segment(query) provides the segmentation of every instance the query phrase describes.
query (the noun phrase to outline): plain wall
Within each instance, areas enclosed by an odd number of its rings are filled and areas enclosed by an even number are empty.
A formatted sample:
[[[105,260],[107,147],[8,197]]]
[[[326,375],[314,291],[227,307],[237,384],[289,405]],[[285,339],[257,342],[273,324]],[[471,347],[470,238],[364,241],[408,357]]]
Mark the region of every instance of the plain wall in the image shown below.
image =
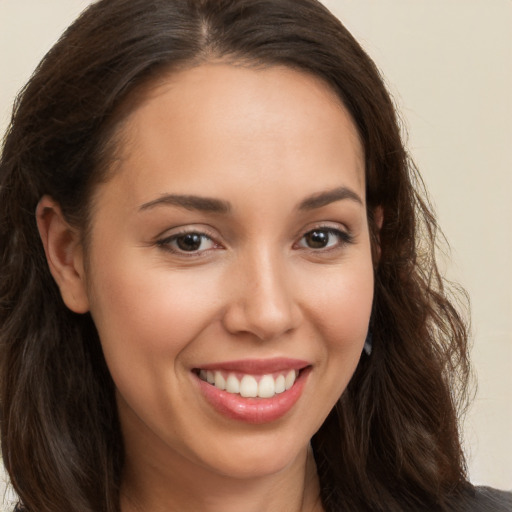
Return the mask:
[[[476,483],[512,489],[512,203],[512,32],[512,1],[505,0],[324,0],[325,4],[342,20],[373,58],[383,73],[404,119],[409,136],[409,148],[423,175],[438,213],[441,225],[452,247],[451,262],[447,264],[448,276],[461,282],[471,295],[473,315],[473,360],[479,391],[468,415],[464,431],[471,479]],[[41,58],[77,14],[91,2],[85,0],[0,0],[0,133],[6,130],[15,93],[22,87]]]

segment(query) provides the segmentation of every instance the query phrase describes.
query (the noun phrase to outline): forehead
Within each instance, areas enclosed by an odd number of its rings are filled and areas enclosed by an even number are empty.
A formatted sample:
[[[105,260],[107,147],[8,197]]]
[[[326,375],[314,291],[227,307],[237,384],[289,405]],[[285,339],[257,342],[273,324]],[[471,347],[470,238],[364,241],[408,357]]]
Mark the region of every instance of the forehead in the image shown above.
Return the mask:
[[[115,176],[139,191],[138,201],[143,202],[164,191],[161,187],[192,187],[196,193],[206,186],[227,185],[231,182],[238,187],[250,187],[263,181],[281,186],[310,186],[312,179],[324,179],[326,188],[339,185],[339,179],[348,179],[356,184],[364,197],[364,163],[363,152],[357,130],[349,114],[334,91],[318,77],[282,66],[258,68],[219,63],[210,63],[162,76],[139,93],[120,129],[120,160]]]

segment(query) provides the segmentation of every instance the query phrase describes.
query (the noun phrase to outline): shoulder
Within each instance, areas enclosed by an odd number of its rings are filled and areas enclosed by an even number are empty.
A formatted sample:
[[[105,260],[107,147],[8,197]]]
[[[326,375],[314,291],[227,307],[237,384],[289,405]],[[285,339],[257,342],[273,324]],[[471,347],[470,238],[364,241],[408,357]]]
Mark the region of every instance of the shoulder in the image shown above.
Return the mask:
[[[473,492],[460,509],[460,512],[512,512],[512,492],[503,491],[487,487],[475,487]]]

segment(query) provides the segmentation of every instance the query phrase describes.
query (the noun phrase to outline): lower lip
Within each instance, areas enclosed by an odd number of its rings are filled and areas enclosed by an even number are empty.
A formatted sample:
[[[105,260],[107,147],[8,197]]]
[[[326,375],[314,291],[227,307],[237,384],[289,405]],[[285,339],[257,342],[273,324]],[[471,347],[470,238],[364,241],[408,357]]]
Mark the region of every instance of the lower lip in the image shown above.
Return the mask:
[[[228,418],[248,423],[257,424],[267,423],[278,420],[291,410],[300,397],[304,388],[307,377],[310,371],[309,367],[300,372],[293,386],[288,390],[282,393],[277,394],[270,398],[247,398],[240,395],[221,390],[210,384],[196,377],[203,395],[209,403],[218,412]]]

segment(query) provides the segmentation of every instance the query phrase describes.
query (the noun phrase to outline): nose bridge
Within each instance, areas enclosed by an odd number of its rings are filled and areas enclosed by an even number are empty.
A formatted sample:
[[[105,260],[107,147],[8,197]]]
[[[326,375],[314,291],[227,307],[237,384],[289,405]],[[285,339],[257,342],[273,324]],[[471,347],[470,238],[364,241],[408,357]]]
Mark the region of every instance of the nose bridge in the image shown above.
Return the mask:
[[[254,251],[250,251],[240,260],[236,277],[235,293],[226,315],[226,327],[233,332],[249,332],[261,339],[268,339],[276,337],[295,328],[300,321],[300,312],[291,280],[291,274],[282,254],[273,248],[267,247]]]

